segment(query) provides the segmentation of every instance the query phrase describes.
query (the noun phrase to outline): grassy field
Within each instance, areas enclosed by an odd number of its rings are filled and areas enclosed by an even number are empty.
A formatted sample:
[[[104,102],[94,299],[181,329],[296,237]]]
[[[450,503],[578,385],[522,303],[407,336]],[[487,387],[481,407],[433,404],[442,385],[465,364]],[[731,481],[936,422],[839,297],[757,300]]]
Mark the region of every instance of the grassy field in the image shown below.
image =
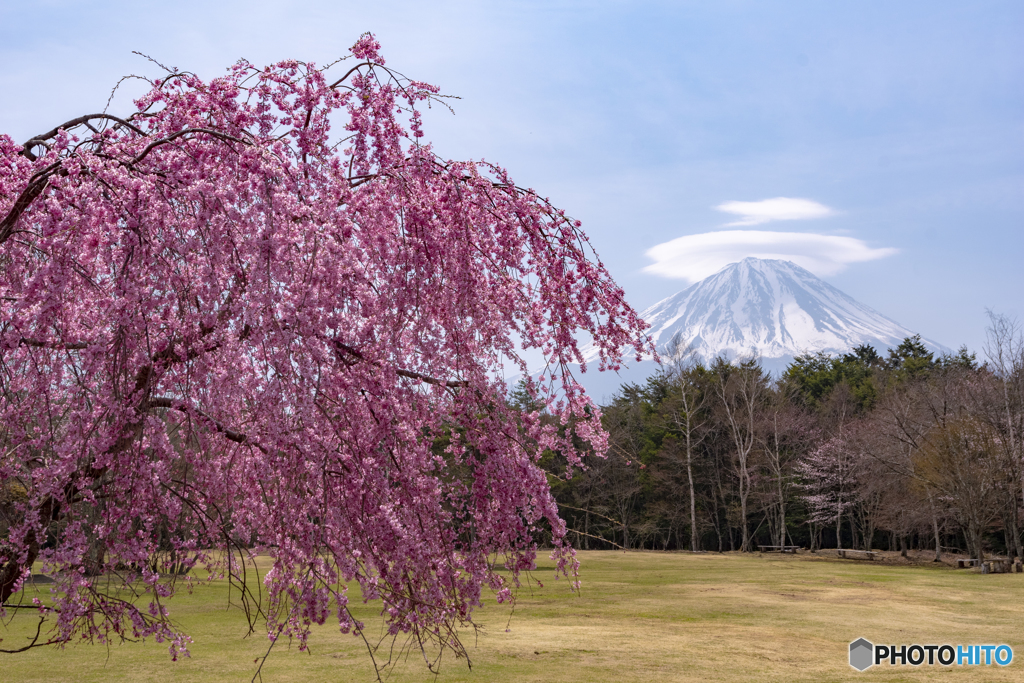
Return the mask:
[[[490,603],[475,616],[483,631],[465,636],[474,668],[449,658],[435,680],[418,654],[397,665],[388,680],[453,682],[600,681],[918,681],[1024,681],[1024,574],[987,575],[932,566],[895,566],[814,556],[581,552],[583,596],[571,595],[566,580],[551,581],[550,563],[542,564],[536,575],[545,585],[521,593],[510,625],[508,608]],[[173,598],[173,614],[194,638],[192,658],[172,664],[164,647],[153,643],[35,650],[17,655],[0,655],[0,681],[249,681],[255,670],[254,659],[266,651],[266,638],[243,639],[244,621],[238,609],[228,608],[224,586],[213,585]],[[375,679],[362,641],[325,626],[316,631],[309,654],[278,645],[263,669],[263,681],[370,681]],[[861,636],[875,643],[1010,644],[1016,658],[1009,667],[874,667],[860,674],[847,665],[848,643]],[[5,634],[3,647],[13,647],[31,615],[22,613]]]

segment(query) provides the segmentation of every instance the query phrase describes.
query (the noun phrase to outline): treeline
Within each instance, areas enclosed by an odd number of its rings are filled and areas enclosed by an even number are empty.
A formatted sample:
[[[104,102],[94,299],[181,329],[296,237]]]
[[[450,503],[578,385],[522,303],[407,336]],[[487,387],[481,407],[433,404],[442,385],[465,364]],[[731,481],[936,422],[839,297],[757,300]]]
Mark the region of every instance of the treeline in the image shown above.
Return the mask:
[[[732,364],[720,358],[709,365],[678,360],[642,385],[625,385],[603,410],[602,420],[611,440],[607,458],[590,458],[588,468],[569,477],[557,453],[549,452],[542,458],[561,511],[578,547],[708,550],[755,550],[760,545],[902,550],[928,548],[940,552],[956,549],[977,558],[991,553],[1020,555],[1024,480],[1024,352],[1015,322],[993,314],[983,363],[967,351],[936,357],[914,336],[882,356],[868,345],[842,356],[810,355],[799,357],[775,380],[754,361]]]

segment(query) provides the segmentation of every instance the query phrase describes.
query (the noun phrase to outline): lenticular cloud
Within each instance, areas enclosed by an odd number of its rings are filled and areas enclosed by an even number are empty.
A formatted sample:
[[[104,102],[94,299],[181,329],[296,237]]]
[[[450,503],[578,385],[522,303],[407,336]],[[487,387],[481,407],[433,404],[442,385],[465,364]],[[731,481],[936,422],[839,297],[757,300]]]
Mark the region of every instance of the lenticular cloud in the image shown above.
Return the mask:
[[[779,197],[777,198],[749,202],[741,201],[729,201],[716,206],[718,210],[740,216],[740,219],[726,225],[733,226],[755,225],[777,220],[796,220],[826,217],[835,213],[832,209],[820,203],[807,199]]]
[[[737,262],[749,256],[758,258],[791,261],[819,276],[830,276],[842,271],[851,263],[874,260],[895,254],[899,250],[892,248],[871,248],[862,240],[850,237],[805,233],[747,230],[711,232],[685,236],[653,246],[645,254],[654,261],[643,271],[667,277],[696,282],[717,272],[728,264]]]

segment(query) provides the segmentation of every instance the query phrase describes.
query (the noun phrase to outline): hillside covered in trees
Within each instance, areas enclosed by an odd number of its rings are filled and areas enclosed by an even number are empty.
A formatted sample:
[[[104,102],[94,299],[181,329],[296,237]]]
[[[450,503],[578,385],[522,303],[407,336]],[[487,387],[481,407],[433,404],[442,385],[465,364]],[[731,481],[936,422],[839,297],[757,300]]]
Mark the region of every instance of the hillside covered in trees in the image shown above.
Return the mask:
[[[775,380],[753,360],[736,365],[720,359],[708,366],[682,357],[642,385],[625,384],[602,411],[611,446],[606,458],[591,457],[585,470],[572,472],[558,453],[549,451],[542,460],[564,518],[579,547],[708,550],[756,550],[757,545],[798,545],[811,548],[957,549],[978,558],[990,553],[1021,555],[1021,517],[1024,488],[1021,435],[1024,425],[1024,350],[1016,323],[993,314],[983,361],[963,347],[958,353],[936,357],[914,336],[881,356],[869,345],[842,356],[810,355],[799,357]],[[524,400],[522,391],[513,393],[513,401]]]

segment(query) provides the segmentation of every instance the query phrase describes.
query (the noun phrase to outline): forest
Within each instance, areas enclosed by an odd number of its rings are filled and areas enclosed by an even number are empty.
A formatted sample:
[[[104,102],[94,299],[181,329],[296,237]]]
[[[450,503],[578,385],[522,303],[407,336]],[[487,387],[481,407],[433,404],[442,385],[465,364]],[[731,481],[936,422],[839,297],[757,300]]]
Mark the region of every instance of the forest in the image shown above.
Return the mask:
[[[707,365],[673,349],[661,371],[641,385],[625,384],[601,411],[610,446],[607,457],[590,457],[585,469],[573,472],[557,452],[547,451],[541,460],[576,547],[707,551],[756,550],[759,545],[898,550],[924,549],[977,556],[1021,554],[1021,518],[1024,487],[1021,436],[1024,425],[1024,347],[1017,322],[991,313],[983,360],[963,346],[956,354],[934,355],[915,335],[882,355],[866,344],[845,355],[810,354],[798,357],[775,379],[754,359],[732,364],[721,358]],[[515,391],[511,400],[526,402],[526,391]]]

